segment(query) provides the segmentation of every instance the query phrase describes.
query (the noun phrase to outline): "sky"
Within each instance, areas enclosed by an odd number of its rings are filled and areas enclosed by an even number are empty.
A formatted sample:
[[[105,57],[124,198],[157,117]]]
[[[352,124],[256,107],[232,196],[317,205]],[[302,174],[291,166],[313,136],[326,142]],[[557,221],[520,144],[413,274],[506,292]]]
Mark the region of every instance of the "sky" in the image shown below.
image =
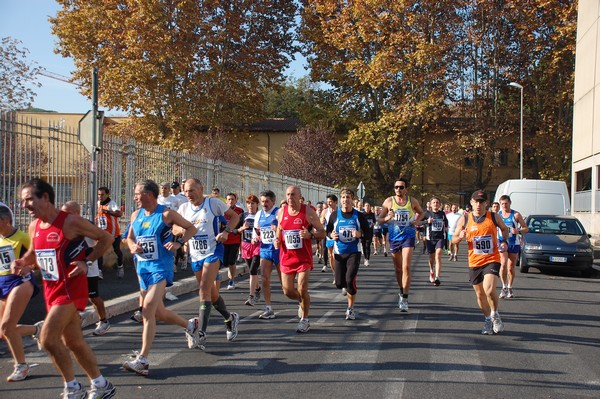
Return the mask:
[[[50,72],[67,77],[71,76],[74,66],[73,60],[54,53],[56,38],[51,32],[51,27],[47,17],[54,16],[59,8],[58,4],[51,0],[0,0],[0,37],[4,38],[8,36],[21,41],[20,47],[29,50],[27,61],[33,61]],[[42,84],[42,88],[35,88],[37,95],[32,105],[33,107],[65,113],[85,113],[92,108],[91,100],[80,94],[76,85],[40,75],[38,81]],[[306,75],[304,58],[297,53],[296,59],[285,72],[286,76],[298,78]],[[111,110],[105,110],[107,116],[122,115],[122,112]]]

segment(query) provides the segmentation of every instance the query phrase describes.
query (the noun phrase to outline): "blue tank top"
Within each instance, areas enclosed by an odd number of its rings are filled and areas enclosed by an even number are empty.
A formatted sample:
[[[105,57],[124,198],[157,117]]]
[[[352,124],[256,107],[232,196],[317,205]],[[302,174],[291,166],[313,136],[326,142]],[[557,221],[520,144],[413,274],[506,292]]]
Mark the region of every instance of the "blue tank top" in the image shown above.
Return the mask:
[[[153,213],[147,217],[145,214],[145,209],[141,208],[135,220],[131,225],[137,243],[143,247],[143,254],[136,254],[138,273],[144,273],[162,271],[172,271],[174,255],[172,251],[167,250],[164,245],[173,240],[172,229],[163,222],[162,215],[166,207],[162,205],[158,205]]]
[[[511,228],[516,226],[516,221],[514,216],[515,214],[514,210],[511,210],[509,216],[505,218],[500,210],[499,215],[501,216],[504,223],[509,229],[507,244],[510,246],[517,245],[517,236],[511,232]],[[502,241],[502,237],[500,229],[498,229],[498,238],[500,243]]]
[[[337,208],[337,218],[334,224],[334,229],[339,236],[338,240],[334,244],[334,254],[350,254],[359,252],[359,246],[360,238],[353,238],[353,232],[360,229],[360,225],[358,217],[358,210],[353,209],[351,218],[344,218],[340,207]]]
[[[274,251],[275,249],[273,245],[275,237],[276,230],[270,226],[278,226],[277,214],[279,209],[278,207],[274,207],[269,215],[266,214],[262,208],[258,213],[258,218],[255,217],[255,223],[255,228],[259,231],[261,240],[261,250],[267,250]],[[259,222],[256,222],[257,218]]]
[[[416,235],[416,228],[411,223],[415,218],[415,214],[412,205],[410,196],[408,195],[406,204],[401,206],[396,202],[395,197],[392,197],[392,206],[391,208],[394,212],[394,219],[387,222],[389,229],[389,241],[401,241],[408,238],[414,238]]]

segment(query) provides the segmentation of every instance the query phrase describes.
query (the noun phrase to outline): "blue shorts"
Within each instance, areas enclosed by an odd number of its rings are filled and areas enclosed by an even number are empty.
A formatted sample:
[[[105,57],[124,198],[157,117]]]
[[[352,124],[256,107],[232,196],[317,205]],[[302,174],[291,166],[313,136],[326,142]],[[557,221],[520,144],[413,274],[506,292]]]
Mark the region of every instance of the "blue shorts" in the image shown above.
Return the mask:
[[[448,233],[447,236],[448,241],[450,244],[453,236],[453,234]]]
[[[156,284],[164,280],[167,282],[166,286],[169,287],[173,285],[174,272],[172,271],[149,272],[138,274],[139,283],[142,290],[147,291],[151,286]]]
[[[265,259],[270,261],[274,263],[272,264],[278,265],[280,262],[280,251],[278,250],[263,250],[261,247],[260,253],[260,257],[261,259]]]
[[[204,263],[205,264],[210,263],[214,263],[218,261],[221,262],[219,266],[223,264],[223,255],[219,256],[218,254],[213,254],[199,261],[195,261],[191,263],[192,271],[193,269],[194,273],[201,271],[202,271]]]
[[[34,290],[31,297],[34,297],[39,292],[39,288],[37,286],[34,282],[33,272],[23,276],[19,276],[11,274],[0,276],[0,299],[6,299],[14,288],[26,282],[30,282],[34,285]]]
[[[507,252],[512,254],[517,253],[517,254],[520,253],[521,250],[521,246],[517,244],[513,245],[509,245],[507,251]]]
[[[335,243],[335,240],[331,240],[333,239],[326,238],[326,248],[333,248]]]
[[[414,248],[415,246],[415,237],[408,237],[401,240],[395,241],[390,241],[390,252],[393,254],[399,252],[404,248]]]
[[[435,253],[437,249],[443,249],[445,240],[443,239],[435,239],[431,240],[427,240],[427,250],[429,254],[433,254]]]

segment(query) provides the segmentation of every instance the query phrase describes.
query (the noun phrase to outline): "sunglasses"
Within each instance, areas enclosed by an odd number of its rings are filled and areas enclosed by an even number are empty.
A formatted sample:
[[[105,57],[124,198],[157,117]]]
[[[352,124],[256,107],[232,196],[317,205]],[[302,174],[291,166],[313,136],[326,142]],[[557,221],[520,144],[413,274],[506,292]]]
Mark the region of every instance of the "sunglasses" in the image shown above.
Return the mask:
[[[405,186],[397,186],[399,185],[393,187],[396,189],[401,189],[401,190],[405,189]]]

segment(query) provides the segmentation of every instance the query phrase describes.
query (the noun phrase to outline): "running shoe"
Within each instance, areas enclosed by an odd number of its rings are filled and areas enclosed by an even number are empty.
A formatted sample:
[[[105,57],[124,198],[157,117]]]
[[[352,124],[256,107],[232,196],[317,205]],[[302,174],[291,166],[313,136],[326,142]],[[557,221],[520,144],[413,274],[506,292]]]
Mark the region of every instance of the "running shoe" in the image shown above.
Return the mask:
[[[434,272],[432,271],[430,271],[429,278],[430,282],[433,283],[434,283],[435,277]]]
[[[353,308],[348,308],[346,312],[346,320],[355,320],[356,316]]]
[[[178,297],[169,291],[168,290],[165,294],[165,298],[170,301],[174,301],[178,300]]]
[[[259,319],[273,319],[275,318],[275,314],[272,309],[265,309],[265,311],[261,314],[259,315]]]
[[[237,336],[238,332],[239,316],[236,312],[232,312],[230,316],[230,320],[229,320],[225,322],[226,326],[226,336],[228,341],[233,341]]]
[[[455,254],[454,256],[454,260],[456,263],[457,259],[457,254]]]
[[[41,341],[39,337],[44,321],[43,320],[34,324],[34,325],[36,329],[32,337],[35,341],[37,345],[38,350],[42,350],[43,349]]]
[[[449,253],[449,257],[448,260],[451,261],[453,260],[453,254],[451,253]]]
[[[367,267],[369,267],[370,263],[368,259],[367,258],[364,262],[364,266]]]
[[[388,255],[386,251],[384,251],[384,257],[387,257]]]
[[[17,363],[19,364],[15,364],[13,373],[5,379],[9,382],[23,381],[22,380],[26,379],[29,374],[30,366],[26,363]]]
[[[142,314],[140,310],[138,310],[134,312],[130,318],[132,320],[138,323],[143,323],[143,319]]]
[[[138,355],[134,360],[128,361],[123,364],[124,369],[135,373],[142,376],[147,376],[149,372],[149,363],[147,359],[142,355]]]
[[[295,330],[299,333],[307,333],[310,329],[310,323],[308,319],[301,319],[297,326],[297,330]]]
[[[506,296],[507,299],[513,299],[514,297],[514,293],[512,288],[508,288]]]
[[[78,387],[73,388],[69,388],[65,387],[62,394],[62,399],[83,399],[86,397],[87,393],[86,391],[80,383],[78,383]]]
[[[345,296],[347,296],[347,290],[344,286],[344,288],[342,288],[342,294]]]
[[[408,312],[408,299],[401,296],[401,294],[399,294],[399,300],[398,305],[401,312]]]
[[[116,274],[118,279],[120,279],[124,278],[124,267],[125,266],[121,265],[117,267]]]
[[[433,285],[437,287],[438,285],[439,287],[441,283],[438,277],[437,276],[434,280]]]
[[[492,319],[490,318],[485,318],[484,326],[483,327],[481,331],[481,334],[486,335],[492,335],[494,331],[493,330],[493,326]]]
[[[256,302],[255,296],[251,295],[249,295],[247,300],[245,301],[245,305],[249,306],[253,306],[257,303]]]
[[[108,399],[113,397],[116,393],[116,389],[111,382],[110,383],[107,379],[105,387],[99,387],[92,385],[91,389],[88,392],[87,399]]]
[[[326,272],[327,271],[327,267],[328,266],[324,265],[321,270],[321,272]]]
[[[504,325],[499,315],[495,316],[492,316],[491,320],[493,327],[493,332],[497,334],[501,333],[504,329]]]
[[[374,251],[373,255],[378,255],[378,252],[376,251]]]
[[[96,327],[94,331],[93,330],[93,335],[97,336],[101,336],[106,334],[110,328],[110,324],[108,320],[103,320],[105,321],[100,321],[96,323]]]
[[[260,301],[261,297],[261,293],[262,291],[260,287],[255,290],[255,303],[258,303]]]
[[[500,295],[499,293],[499,298],[502,299],[503,299],[507,296],[508,292],[508,288],[504,287],[501,290]]]
[[[199,320],[198,316],[193,318],[188,320],[188,328],[185,329],[185,333],[189,350],[198,347],[199,343]]]
[[[232,280],[230,280],[228,286],[227,285],[227,290],[231,290],[235,289],[235,282]]]

